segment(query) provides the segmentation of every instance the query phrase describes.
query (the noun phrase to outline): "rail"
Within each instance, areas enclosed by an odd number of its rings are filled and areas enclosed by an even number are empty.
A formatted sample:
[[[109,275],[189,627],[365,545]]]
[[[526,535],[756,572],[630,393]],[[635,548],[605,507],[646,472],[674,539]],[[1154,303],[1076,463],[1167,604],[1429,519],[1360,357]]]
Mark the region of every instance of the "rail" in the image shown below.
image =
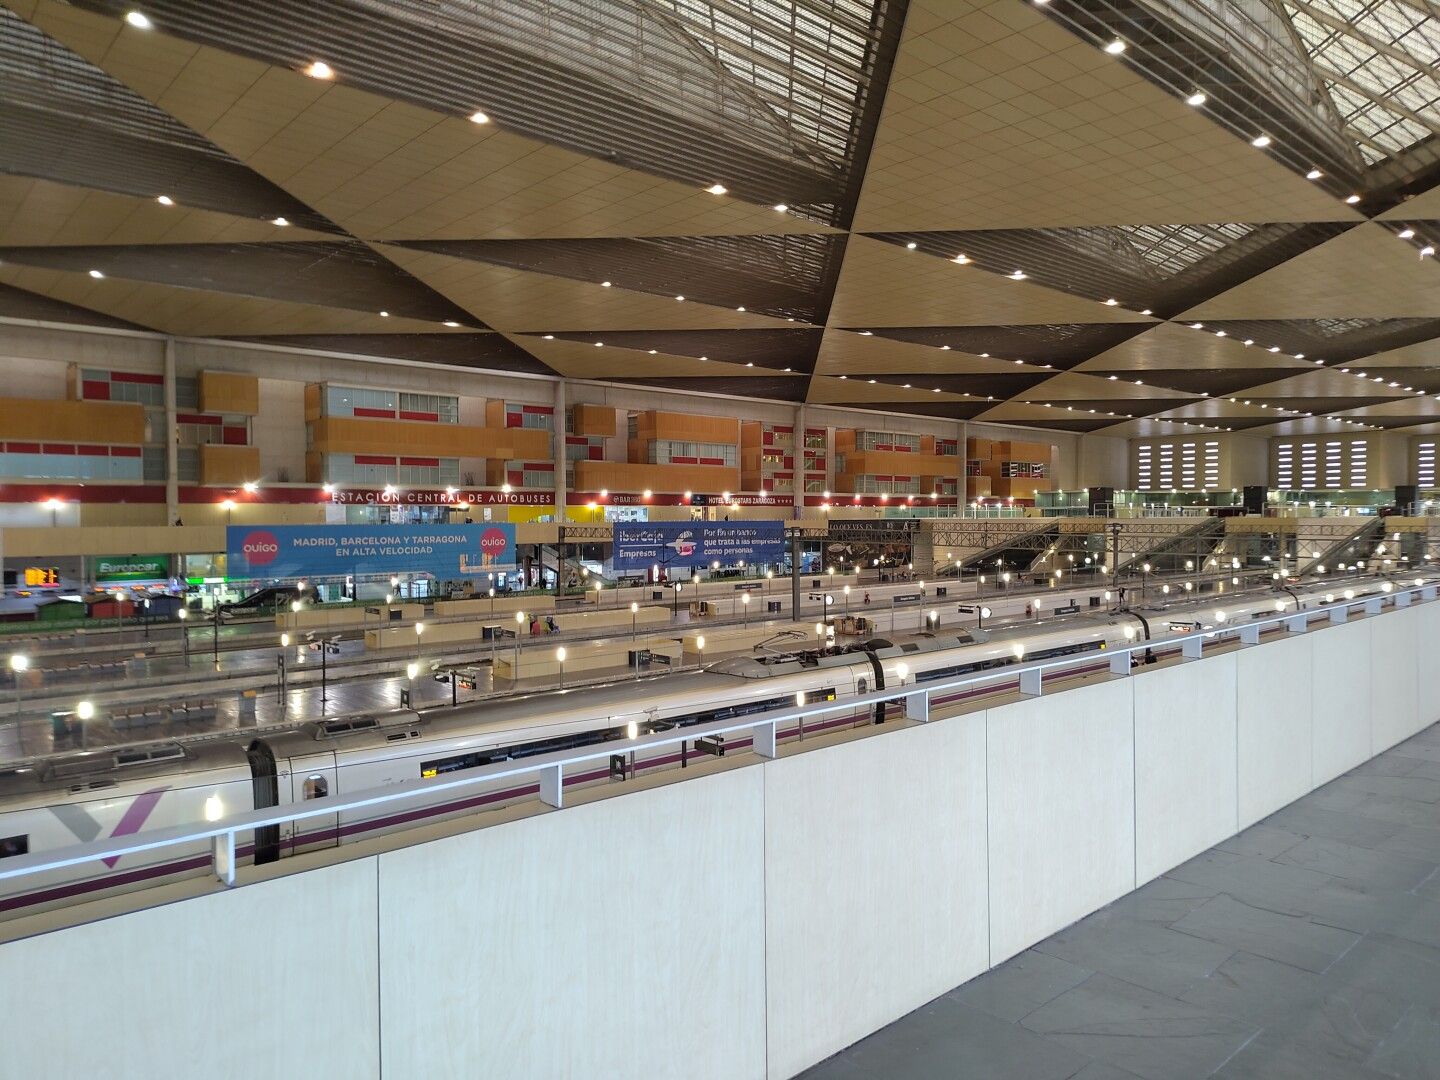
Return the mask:
[[[903,681],[894,688],[647,734],[576,750],[565,750],[402,783],[345,795],[326,796],[291,806],[244,812],[201,825],[189,824],[86,843],[52,851],[15,856],[0,862],[0,880],[19,878],[91,862],[209,840],[213,874],[226,887],[237,883],[237,836],[262,828],[428,797],[438,793],[522,777],[538,783],[541,802],[558,809],[564,805],[564,780],[566,769],[609,759],[614,754],[655,750],[713,736],[750,733],[753,753],[765,758],[777,757],[781,726],[884,703],[900,702],[905,717],[920,722],[930,721],[932,696],[1017,681],[1021,695],[1042,696],[1046,677],[1095,663],[1093,654],[1073,654],[924,684]],[[1234,636],[1243,645],[1258,645],[1265,629],[1305,632],[1312,618],[1325,617],[1334,625],[1346,622],[1352,610],[1379,615],[1387,601],[1397,608],[1436,600],[1440,585],[1419,583],[1364,598],[1343,597],[1322,606],[1168,637],[1162,642],[1143,640],[1106,649],[1111,675],[1131,676],[1134,656],[1161,646],[1188,659],[1200,659],[1207,642]],[[1224,623],[1223,609],[1216,608],[1215,623]]]

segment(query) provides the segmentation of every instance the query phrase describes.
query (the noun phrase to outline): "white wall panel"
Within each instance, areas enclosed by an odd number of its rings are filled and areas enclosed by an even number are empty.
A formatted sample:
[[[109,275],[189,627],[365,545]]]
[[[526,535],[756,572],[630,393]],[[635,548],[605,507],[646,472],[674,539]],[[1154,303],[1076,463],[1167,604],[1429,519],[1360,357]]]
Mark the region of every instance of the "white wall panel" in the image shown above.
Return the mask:
[[[746,1078],[764,1074],[763,770],[747,768],[616,797],[381,855],[380,904],[383,1073],[387,1080],[440,1077],[625,1077]]]
[[[776,761],[766,766],[766,983],[770,1077],[788,1077],[987,969],[985,810],[985,717],[977,713]]]
[[[1417,694],[1418,686],[1415,674],[1421,663],[1417,635],[1421,626],[1419,609],[1412,607],[1385,613],[1384,617],[1368,619],[1372,692],[1373,752],[1378,753],[1413,735],[1422,725]],[[1366,662],[1362,651],[1346,668],[1338,668],[1337,672],[1354,671],[1358,681],[1366,681],[1359,667]],[[1424,655],[1427,668],[1433,664],[1434,638],[1427,643]]]
[[[1227,654],[1138,673],[1132,680],[1135,722],[1136,884],[1146,882],[1238,831],[1236,809],[1236,655]]]
[[[1413,609],[1416,613],[1414,634],[1417,642],[1416,680],[1417,684],[1417,710],[1419,722],[1422,727],[1440,720],[1440,664],[1436,661],[1437,647],[1440,643],[1440,604],[1420,604]]]
[[[1242,650],[1237,655],[1238,725],[1238,827],[1243,829],[1312,789],[1312,716],[1313,682],[1312,645],[1309,634],[1273,639],[1260,647]]]
[[[377,1011],[376,864],[365,859],[115,917],[7,944],[0,948],[0,1012],[10,1033],[0,1054],[0,1075],[28,1080],[72,1080],[77,1077],[142,1077],[148,1080],[301,1076],[353,1080],[379,1076],[379,1031]]]
[[[1002,706],[987,711],[990,868],[991,963],[996,964],[1134,888],[1134,773],[1130,681],[1118,679]]]
[[[1313,633],[1312,640],[1314,671],[1322,683],[1313,699],[1313,785],[1319,786],[1363,762],[1372,755],[1372,697],[1368,669],[1372,630],[1370,621],[1355,620],[1340,626],[1328,626]]]

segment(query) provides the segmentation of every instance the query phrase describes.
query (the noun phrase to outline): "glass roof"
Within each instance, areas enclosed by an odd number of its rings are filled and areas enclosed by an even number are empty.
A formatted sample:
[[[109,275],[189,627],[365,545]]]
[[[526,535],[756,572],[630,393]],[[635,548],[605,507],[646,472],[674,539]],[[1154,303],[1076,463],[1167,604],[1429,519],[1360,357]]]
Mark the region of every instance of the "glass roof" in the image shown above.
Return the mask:
[[[1162,279],[1174,276],[1255,231],[1255,225],[1236,223],[1192,224],[1167,226],[1149,225],[1115,226],[1114,229],[1127,237],[1132,247],[1144,262],[1155,269]]]

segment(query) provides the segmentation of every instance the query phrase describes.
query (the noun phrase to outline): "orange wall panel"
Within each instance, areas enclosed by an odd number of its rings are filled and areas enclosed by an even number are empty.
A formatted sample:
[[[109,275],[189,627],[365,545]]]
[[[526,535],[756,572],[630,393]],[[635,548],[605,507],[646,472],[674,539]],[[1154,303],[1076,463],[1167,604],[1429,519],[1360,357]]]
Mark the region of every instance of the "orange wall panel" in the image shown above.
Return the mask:
[[[323,385],[312,383],[306,385],[304,389],[304,416],[307,421],[314,421],[320,419],[322,412],[322,405]]]
[[[656,492],[681,493],[687,490],[709,494],[740,490],[740,473],[737,468],[721,466],[679,465],[597,461],[581,460],[575,463],[575,489],[585,491],[598,491],[602,489],[631,492],[649,489]]]
[[[260,479],[260,456],[258,447],[208,444],[199,447],[200,483],[206,485],[237,485]]]
[[[637,414],[637,437],[643,440],[664,439],[738,445],[740,438],[740,421],[734,418],[666,412],[652,410]]]
[[[572,429],[571,434],[589,436],[614,437],[616,433],[616,409],[606,406],[587,404],[575,404],[572,410]]]
[[[134,403],[14,398],[0,398],[0,439],[138,445],[145,441],[145,411],[142,405]]]
[[[201,371],[198,381],[199,409],[205,413],[255,416],[259,413],[258,378],[252,375],[223,372]]]
[[[396,454],[450,458],[467,457],[500,459],[549,460],[551,449],[549,431],[535,429],[478,427],[438,423],[340,417],[323,417],[312,422],[312,449],[322,453]]]

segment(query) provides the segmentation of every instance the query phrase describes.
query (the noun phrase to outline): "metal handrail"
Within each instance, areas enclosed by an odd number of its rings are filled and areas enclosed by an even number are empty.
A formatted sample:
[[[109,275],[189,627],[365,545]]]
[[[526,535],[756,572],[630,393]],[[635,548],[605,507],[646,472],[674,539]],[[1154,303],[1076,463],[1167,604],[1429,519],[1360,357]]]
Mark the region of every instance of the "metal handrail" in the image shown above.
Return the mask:
[[[754,752],[763,757],[776,757],[780,726],[898,700],[910,720],[929,721],[932,696],[1017,680],[1021,695],[1041,696],[1045,676],[1095,662],[1093,654],[1072,655],[1013,665],[923,685],[904,682],[893,688],[648,734],[585,748],[560,751],[498,763],[455,774],[417,779],[353,794],[327,796],[291,806],[250,811],[202,825],[189,824],[81,844],[54,851],[15,856],[0,862],[0,880],[19,878],[86,863],[207,840],[211,841],[213,870],[217,879],[229,886],[236,882],[236,836],[256,829],[431,796],[436,793],[520,777],[538,780],[540,800],[556,808],[562,807],[565,768],[608,759],[615,753],[640,753],[712,736],[752,732]],[[1161,641],[1143,640],[1106,649],[1111,674],[1130,675],[1133,656],[1160,647],[1172,652],[1177,646],[1187,660],[1201,658],[1205,642],[1234,634],[1242,644],[1258,644],[1263,629],[1283,627],[1290,632],[1303,632],[1313,616],[1327,614],[1331,623],[1343,623],[1354,608],[1379,615],[1387,598],[1397,607],[1436,600],[1440,585],[1399,586],[1388,594],[1334,602],[1322,607],[1258,618],[1230,627],[1179,634]]]

